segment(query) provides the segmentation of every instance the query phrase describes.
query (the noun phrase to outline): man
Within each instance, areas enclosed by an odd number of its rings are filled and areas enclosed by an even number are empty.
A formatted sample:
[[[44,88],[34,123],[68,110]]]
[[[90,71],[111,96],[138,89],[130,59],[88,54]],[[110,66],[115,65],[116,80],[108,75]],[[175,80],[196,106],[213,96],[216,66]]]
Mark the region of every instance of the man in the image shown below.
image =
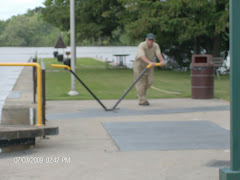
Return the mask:
[[[148,64],[152,64],[152,67],[146,71],[139,81],[136,84],[136,88],[138,96],[139,101],[139,105],[147,106],[151,104],[147,101],[146,94],[148,88],[150,88],[153,82],[153,78],[154,66],[156,66],[156,62],[152,62],[156,56],[160,61],[161,67],[165,65],[164,59],[163,58],[158,44],[154,42],[155,38],[154,34],[150,33],[146,35],[146,39],[145,41],[140,43],[138,47],[138,49],[134,64],[134,75],[135,79],[139,76],[142,71],[146,68]]]

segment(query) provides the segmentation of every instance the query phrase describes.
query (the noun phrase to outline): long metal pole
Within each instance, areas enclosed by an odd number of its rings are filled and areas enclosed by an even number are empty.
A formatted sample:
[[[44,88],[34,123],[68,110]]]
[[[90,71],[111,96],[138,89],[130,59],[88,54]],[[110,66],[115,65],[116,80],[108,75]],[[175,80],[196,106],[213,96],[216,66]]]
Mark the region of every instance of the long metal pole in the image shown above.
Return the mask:
[[[148,69],[150,69],[152,66],[150,63],[140,74],[132,84],[124,93],[121,97],[116,103],[113,107],[112,109],[113,111],[122,100],[123,98],[124,100],[124,98],[132,88],[140,79]],[[161,65],[162,64],[158,63],[155,65],[160,67]]]
[[[70,23],[71,39],[71,68],[74,73],[75,71],[76,54],[75,35],[75,0],[70,0]],[[69,95],[76,95],[78,94],[75,89],[76,89],[75,84],[75,78],[73,74],[71,76],[71,92],[70,90]]]
[[[239,80],[240,72],[239,74],[240,68],[240,53],[239,49],[240,43],[240,26],[239,22],[240,12],[240,1],[238,0],[231,0],[230,5],[230,11],[232,12],[230,16],[230,46],[231,68],[231,137],[231,170],[236,171],[240,171],[240,113],[239,109],[240,105],[240,87]]]
[[[240,43],[240,25],[239,21],[240,13],[240,0],[230,0],[230,50],[231,72],[230,77],[231,75],[230,86],[231,90],[230,91],[230,98],[231,96],[230,103],[230,169],[226,168],[220,169],[219,174],[219,180],[240,180],[240,113],[239,109],[240,105],[240,87],[239,80],[240,72],[239,74],[240,68],[240,53],[239,49]]]
[[[78,80],[87,90],[98,102],[104,109],[104,110],[108,111],[108,110],[103,104],[94,94],[84,83],[71,69],[69,70]]]
[[[68,69],[78,80],[88,91],[99,103],[106,111],[113,111],[121,101],[127,94],[132,88],[139,80],[147,70],[148,68],[149,70],[152,66],[150,63],[140,74],[132,84],[124,93],[121,97],[113,107],[114,108],[108,109],[103,105],[103,104],[92,92],[81,80],[71,69],[70,67],[66,65],[52,64],[50,65],[53,67],[65,68]],[[156,66],[161,66],[161,64],[159,63],[157,63]]]
[[[64,68],[70,71],[76,78],[87,90],[98,102],[104,109],[104,110],[109,111],[111,111],[111,109],[107,109],[103,104],[93,93],[84,83],[77,75],[77,74],[74,73],[68,65],[53,64],[51,64],[51,67]]]
[[[113,107],[112,109],[115,109],[117,106],[122,100],[123,98],[124,100],[124,98],[132,88],[139,80],[148,69],[148,67],[146,67],[137,78],[132,84],[124,93],[121,97],[116,103]]]

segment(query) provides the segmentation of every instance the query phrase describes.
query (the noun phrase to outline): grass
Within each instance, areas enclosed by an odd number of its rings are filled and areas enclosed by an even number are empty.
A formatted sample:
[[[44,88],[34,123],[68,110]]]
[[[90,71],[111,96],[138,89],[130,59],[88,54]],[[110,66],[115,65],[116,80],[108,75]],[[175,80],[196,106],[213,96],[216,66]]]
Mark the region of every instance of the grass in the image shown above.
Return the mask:
[[[76,65],[76,72],[79,77],[92,91],[99,99],[119,99],[125,91],[133,82],[133,71],[129,69],[124,69],[106,68],[105,64],[99,61],[89,58],[78,58]],[[47,100],[83,100],[94,99],[84,87],[76,80],[76,90],[79,92],[79,96],[68,96],[67,92],[68,93],[71,89],[71,76],[70,72],[63,69],[50,67],[50,64],[60,64],[56,59],[44,59],[46,68],[46,96]],[[156,70],[154,76],[154,81],[153,86],[166,91],[177,92],[182,93],[177,95],[175,94],[169,94],[152,88],[148,90],[148,98],[178,98],[191,97],[191,79],[189,71],[185,72],[181,72],[162,70]],[[230,87],[229,82],[229,75],[221,75],[221,80],[218,80],[215,76],[214,87],[214,94],[215,98],[219,98],[224,99],[229,101],[230,97],[229,96]],[[125,98],[130,99],[136,99],[136,91],[134,87]]]

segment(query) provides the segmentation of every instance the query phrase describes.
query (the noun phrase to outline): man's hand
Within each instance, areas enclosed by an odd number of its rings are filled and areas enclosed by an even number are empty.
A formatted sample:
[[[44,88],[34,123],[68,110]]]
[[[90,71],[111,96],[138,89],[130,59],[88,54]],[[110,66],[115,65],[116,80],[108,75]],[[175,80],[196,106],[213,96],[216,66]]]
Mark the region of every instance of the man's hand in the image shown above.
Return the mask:
[[[154,68],[156,66],[156,62],[151,62],[148,64],[151,64]]]
[[[160,62],[161,66],[161,67],[165,66],[165,62],[161,53],[157,55],[158,58]]]
[[[165,62],[163,61],[160,62],[161,66],[161,67],[165,66]]]

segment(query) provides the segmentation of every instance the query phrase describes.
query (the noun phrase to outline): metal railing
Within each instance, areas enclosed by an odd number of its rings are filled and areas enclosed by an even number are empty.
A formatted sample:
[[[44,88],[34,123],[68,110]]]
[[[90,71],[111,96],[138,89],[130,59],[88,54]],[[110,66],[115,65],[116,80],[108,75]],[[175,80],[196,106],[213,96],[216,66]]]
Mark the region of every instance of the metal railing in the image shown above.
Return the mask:
[[[45,114],[46,106],[46,88],[45,84],[46,86],[45,79],[45,65],[43,57],[41,60],[41,65],[42,81],[42,121],[45,126],[46,122],[46,118]]]
[[[8,63],[2,62],[1,64],[0,62],[0,66],[31,66],[36,67],[37,71],[37,96],[38,100],[37,107],[37,124],[34,125],[36,126],[43,126],[42,119],[42,96],[41,98],[42,94],[42,79],[41,66],[37,63]]]
[[[36,103],[36,96],[35,96],[37,92],[36,93],[37,83],[37,78],[36,67],[33,67],[33,72],[32,70],[33,74],[32,73],[33,81],[33,103]],[[32,62],[37,63],[37,59],[36,55],[33,59],[32,57]]]

